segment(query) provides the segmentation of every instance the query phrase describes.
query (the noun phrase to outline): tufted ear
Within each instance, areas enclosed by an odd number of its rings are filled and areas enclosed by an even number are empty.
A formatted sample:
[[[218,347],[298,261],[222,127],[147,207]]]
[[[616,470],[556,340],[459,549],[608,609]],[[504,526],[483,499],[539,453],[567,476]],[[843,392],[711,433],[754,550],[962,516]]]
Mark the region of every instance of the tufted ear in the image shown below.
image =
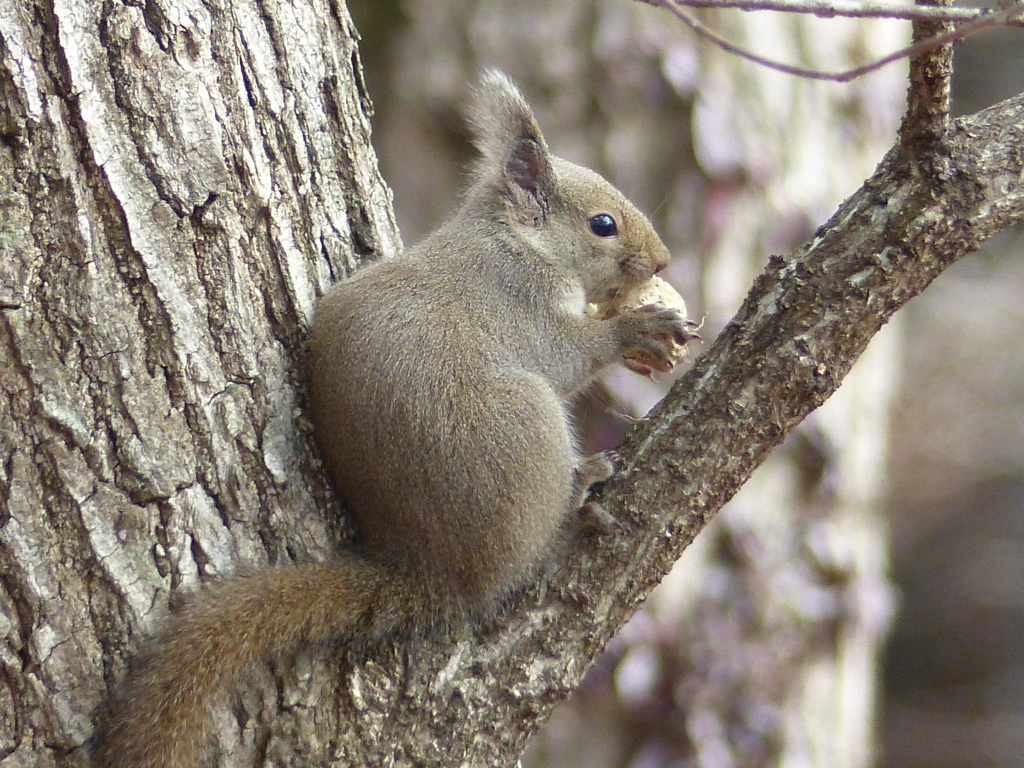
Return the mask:
[[[503,188],[504,192],[518,199],[524,192],[544,208],[553,183],[553,170],[547,146],[532,111],[519,90],[506,75],[496,70],[487,70],[482,77],[469,108],[469,116],[474,135],[474,142],[481,154],[476,170],[479,178]]]

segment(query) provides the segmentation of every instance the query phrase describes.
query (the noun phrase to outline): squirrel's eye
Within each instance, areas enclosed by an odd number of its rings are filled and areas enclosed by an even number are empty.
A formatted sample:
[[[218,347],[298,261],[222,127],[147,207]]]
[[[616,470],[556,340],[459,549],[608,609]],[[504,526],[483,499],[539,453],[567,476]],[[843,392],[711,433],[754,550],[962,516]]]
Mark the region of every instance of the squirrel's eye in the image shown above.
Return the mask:
[[[613,217],[608,214],[602,213],[589,218],[589,227],[592,233],[599,237],[606,238],[615,236],[617,233],[617,226]]]

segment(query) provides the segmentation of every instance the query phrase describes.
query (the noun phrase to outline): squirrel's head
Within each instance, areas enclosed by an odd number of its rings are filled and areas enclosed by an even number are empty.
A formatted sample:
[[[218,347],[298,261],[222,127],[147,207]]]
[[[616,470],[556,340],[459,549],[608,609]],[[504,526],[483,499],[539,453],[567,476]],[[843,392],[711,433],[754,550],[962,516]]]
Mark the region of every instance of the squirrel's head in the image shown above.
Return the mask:
[[[485,72],[469,110],[477,147],[481,154],[470,196],[486,200],[509,226],[518,227],[523,236],[544,250],[581,280],[588,300],[602,302],[612,298],[620,291],[644,282],[667,265],[670,254],[646,217],[601,175],[551,155],[530,107],[516,86],[502,73],[492,70]]]

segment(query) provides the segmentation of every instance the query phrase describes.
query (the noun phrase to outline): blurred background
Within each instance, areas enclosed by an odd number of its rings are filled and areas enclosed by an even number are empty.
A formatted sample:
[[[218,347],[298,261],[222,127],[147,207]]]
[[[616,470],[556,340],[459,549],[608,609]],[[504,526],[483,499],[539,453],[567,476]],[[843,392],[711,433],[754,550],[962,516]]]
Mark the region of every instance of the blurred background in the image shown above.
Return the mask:
[[[530,767],[632,768],[762,766],[948,768],[1024,766],[1024,349],[1024,234],[1012,230],[945,273],[879,334],[835,397],[805,422],[687,551],[677,568],[596,665],[582,689],[558,710],[523,762]],[[460,111],[470,85],[484,66],[500,66],[522,86],[555,153],[604,173],[649,214],[675,256],[668,273],[709,342],[729,319],[770,254],[784,253],[806,239],[869,174],[894,141],[906,91],[905,61],[845,85],[797,79],[735,58],[701,41],[667,11],[619,0],[350,0],[373,104],[375,143],[407,244],[419,239],[456,205],[471,151]],[[910,24],[722,11],[693,14],[719,33],[762,55],[828,72],[861,65],[905,45]],[[955,112],[971,113],[1024,90],[1024,33],[1015,29],[986,32],[958,47],[954,88]],[[668,386],[618,371],[579,410],[587,441],[594,450],[614,445],[632,418],[643,414]]]

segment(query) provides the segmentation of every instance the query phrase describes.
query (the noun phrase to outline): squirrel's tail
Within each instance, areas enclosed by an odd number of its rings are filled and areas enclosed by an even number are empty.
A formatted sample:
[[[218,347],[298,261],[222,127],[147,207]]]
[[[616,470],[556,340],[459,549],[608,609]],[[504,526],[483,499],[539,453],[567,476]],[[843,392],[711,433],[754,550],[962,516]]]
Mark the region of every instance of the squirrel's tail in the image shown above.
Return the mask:
[[[337,638],[380,637],[399,628],[404,616],[415,615],[423,596],[416,597],[412,580],[403,578],[358,555],[344,554],[334,563],[267,568],[246,576],[230,578],[198,592],[185,610],[173,616],[135,661],[121,693],[114,702],[94,753],[94,768],[196,768],[207,746],[210,737],[208,706],[220,691],[228,687],[247,664],[311,643]]]

